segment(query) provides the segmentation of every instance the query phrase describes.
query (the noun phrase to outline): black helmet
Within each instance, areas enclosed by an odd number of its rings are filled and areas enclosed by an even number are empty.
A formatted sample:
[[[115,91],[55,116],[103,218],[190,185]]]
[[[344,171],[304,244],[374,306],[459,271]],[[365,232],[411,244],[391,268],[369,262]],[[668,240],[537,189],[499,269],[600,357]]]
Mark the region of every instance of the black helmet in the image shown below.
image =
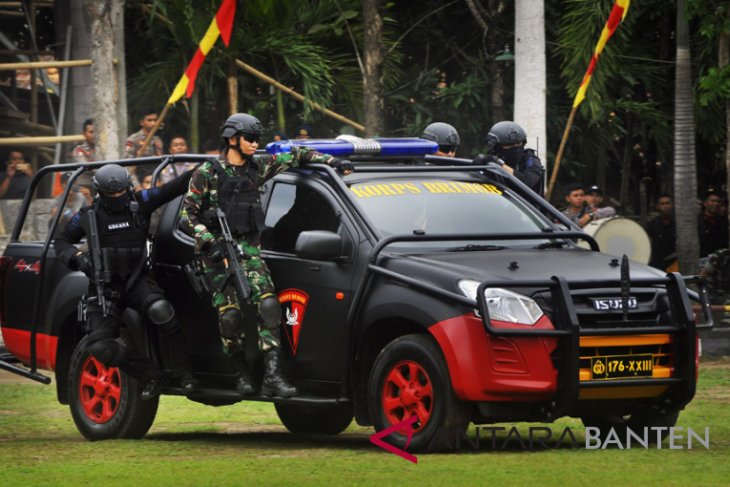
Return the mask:
[[[440,146],[458,146],[460,143],[460,138],[458,132],[452,125],[441,122],[433,122],[425,128],[421,138],[434,141]]]
[[[131,177],[125,168],[116,164],[107,164],[98,169],[95,173],[92,179],[93,186],[95,190],[101,193],[115,193],[130,187],[131,181]]]
[[[225,140],[240,133],[252,134],[258,136],[262,134],[263,130],[261,122],[255,117],[251,115],[243,113],[236,113],[238,114],[231,115],[222,126],[221,137]]]
[[[493,153],[496,151],[499,146],[509,145],[524,144],[526,143],[527,136],[525,130],[518,124],[512,121],[502,121],[495,124],[491,127],[487,136],[487,142],[488,152]]]

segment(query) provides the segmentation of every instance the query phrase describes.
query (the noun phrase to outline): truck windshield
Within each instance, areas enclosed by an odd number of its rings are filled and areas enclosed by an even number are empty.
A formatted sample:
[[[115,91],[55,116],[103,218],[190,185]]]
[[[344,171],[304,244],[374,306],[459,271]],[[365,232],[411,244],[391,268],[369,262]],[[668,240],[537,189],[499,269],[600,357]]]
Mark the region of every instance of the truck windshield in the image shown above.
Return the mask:
[[[540,233],[547,224],[537,213],[518,200],[494,185],[480,182],[430,179],[392,180],[355,184],[350,187],[362,209],[384,235],[405,234],[443,235],[464,233],[489,235],[499,233]],[[491,248],[514,247],[533,247],[547,242],[543,240],[515,241],[511,242],[479,239],[475,242],[491,244]],[[433,242],[428,245],[444,248],[455,246],[463,247],[467,242]],[[475,250],[482,248],[474,245]]]

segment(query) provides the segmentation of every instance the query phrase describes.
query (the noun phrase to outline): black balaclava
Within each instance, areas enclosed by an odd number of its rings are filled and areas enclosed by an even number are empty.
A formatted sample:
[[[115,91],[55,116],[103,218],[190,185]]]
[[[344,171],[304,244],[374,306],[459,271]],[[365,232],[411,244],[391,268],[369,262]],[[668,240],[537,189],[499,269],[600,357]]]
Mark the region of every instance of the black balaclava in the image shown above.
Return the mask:
[[[523,146],[519,145],[514,147],[506,149],[501,147],[498,150],[498,156],[505,161],[505,163],[511,167],[515,167],[521,162],[524,152]]]
[[[117,197],[112,197],[100,194],[102,206],[109,212],[112,213],[118,213],[124,211],[128,206],[130,199],[130,195],[128,191],[122,195]]]

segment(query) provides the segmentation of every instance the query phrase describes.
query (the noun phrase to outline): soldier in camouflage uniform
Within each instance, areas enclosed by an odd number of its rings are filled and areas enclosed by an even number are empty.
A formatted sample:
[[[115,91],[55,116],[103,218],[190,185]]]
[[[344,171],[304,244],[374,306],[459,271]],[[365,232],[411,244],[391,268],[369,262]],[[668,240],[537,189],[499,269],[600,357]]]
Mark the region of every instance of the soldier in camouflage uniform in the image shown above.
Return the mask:
[[[130,135],[126,140],[125,153],[125,158],[131,158],[149,156],[159,156],[163,154],[163,144],[161,138],[155,135],[151,140],[145,151],[138,155],[138,153],[147,137],[154,127],[158,118],[156,110],[148,109],[141,112],[139,122],[140,130]]]
[[[279,366],[281,309],[268,268],[260,256],[260,233],[263,229],[264,217],[259,197],[263,184],[287,168],[309,163],[325,163],[346,172],[352,169],[350,163],[304,148],[292,147],[291,152],[285,152],[272,156],[254,156],[262,130],[260,121],[249,114],[235,114],[228,118],[222,129],[222,136],[225,146],[224,153],[218,158],[205,163],[193,174],[183,205],[182,221],[190,225],[196,241],[195,250],[202,258],[203,267],[212,296],[212,302],[218,311],[219,327],[225,352],[232,360],[238,371],[237,390],[242,395],[253,394],[254,388],[244,356],[244,337],[241,305],[232,283],[220,290],[221,284],[226,278],[218,222],[214,210],[219,207],[224,210],[232,233],[246,256],[240,263],[247,276],[251,290],[250,301],[257,307],[258,347],[264,354],[264,375],[261,392],[265,396],[291,397],[297,390],[282,377]]]
[[[729,306],[730,304],[730,249],[720,249],[709,255],[704,261],[700,269],[700,273],[706,280],[710,297],[711,304]],[[722,325],[730,325],[730,313],[724,311],[719,314],[722,318],[719,320]]]

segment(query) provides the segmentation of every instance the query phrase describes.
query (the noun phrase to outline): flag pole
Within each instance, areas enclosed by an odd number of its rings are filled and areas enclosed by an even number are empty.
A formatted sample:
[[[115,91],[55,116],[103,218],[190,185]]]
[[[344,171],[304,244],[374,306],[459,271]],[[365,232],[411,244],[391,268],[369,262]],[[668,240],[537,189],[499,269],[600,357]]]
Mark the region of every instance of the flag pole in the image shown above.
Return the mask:
[[[555,184],[558,172],[567,140],[578,106],[573,106],[568,119],[566,125],[555,161],[548,188],[546,195],[546,200],[549,201]]]
[[[143,143],[136,153],[136,157],[140,157],[145,151],[149,145],[151,140],[163,122],[171,106],[168,102],[164,107],[155,124]]]
[[[239,67],[269,84],[286,93],[298,100],[309,105],[313,108],[338,121],[351,126],[359,131],[364,132],[366,127],[329,109],[322,106],[315,102],[304,97],[304,96],[251,66],[237,58],[235,61]]]

